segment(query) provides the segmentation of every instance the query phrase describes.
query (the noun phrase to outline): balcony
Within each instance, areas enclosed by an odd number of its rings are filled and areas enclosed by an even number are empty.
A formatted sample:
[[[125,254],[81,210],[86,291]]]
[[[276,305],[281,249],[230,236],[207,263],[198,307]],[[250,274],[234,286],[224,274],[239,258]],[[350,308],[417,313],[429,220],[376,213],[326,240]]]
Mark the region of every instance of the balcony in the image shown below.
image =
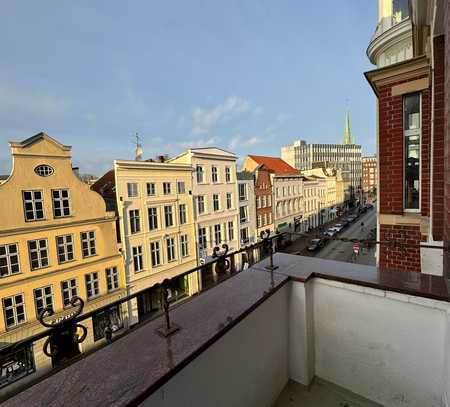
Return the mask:
[[[141,405],[146,406],[275,406],[397,406],[438,407],[445,406],[449,389],[449,298],[446,281],[441,277],[402,272],[381,272],[373,267],[276,253],[272,261],[277,268],[271,272],[266,269],[271,259],[264,256],[249,268],[225,279],[215,286],[170,309],[170,321],[180,329],[168,336],[161,335],[161,328],[166,323],[163,316],[149,321],[45,378],[4,402],[4,406],[52,405],[77,406]]]
[[[406,60],[412,58],[413,54],[412,45],[412,27],[411,20],[407,18],[399,20],[391,16],[383,19],[378,23],[376,30],[371,40],[367,50],[367,55],[370,61],[379,68]]]

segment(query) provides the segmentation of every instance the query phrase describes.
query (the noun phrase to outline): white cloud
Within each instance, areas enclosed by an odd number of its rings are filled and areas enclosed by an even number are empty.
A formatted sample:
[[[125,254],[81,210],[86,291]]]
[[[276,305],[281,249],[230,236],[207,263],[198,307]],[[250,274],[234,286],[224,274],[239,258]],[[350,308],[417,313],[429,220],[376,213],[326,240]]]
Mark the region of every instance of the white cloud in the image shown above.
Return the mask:
[[[207,138],[202,138],[194,139],[172,143],[164,146],[164,150],[171,154],[180,152],[182,150],[192,148],[208,147],[213,146],[220,144],[220,140],[216,137],[209,137]]]
[[[207,134],[211,128],[219,123],[224,122],[236,116],[250,113],[259,114],[263,112],[263,108],[261,106],[253,107],[251,101],[239,96],[230,96],[217,106],[210,108],[206,108],[198,106],[194,107],[191,113],[192,127],[191,134]],[[184,123],[186,117],[182,116],[179,121],[179,123]]]
[[[239,134],[238,134],[233,137],[232,138],[228,146],[229,151],[230,150],[234,150],[238,148],[249,147],[250,147],[254,146],[263,142],[263,139],[257,136],[246,137],[244,138]]]

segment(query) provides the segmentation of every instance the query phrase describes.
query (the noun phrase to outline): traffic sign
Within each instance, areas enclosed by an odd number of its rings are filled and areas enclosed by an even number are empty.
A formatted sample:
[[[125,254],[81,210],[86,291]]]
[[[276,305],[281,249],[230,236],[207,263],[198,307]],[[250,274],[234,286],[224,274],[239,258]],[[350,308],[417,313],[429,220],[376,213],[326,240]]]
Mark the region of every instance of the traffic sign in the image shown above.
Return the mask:
[[[358,243],[354,243],[353,248],[354,253],[359,254],[360,248],[360,244]]]

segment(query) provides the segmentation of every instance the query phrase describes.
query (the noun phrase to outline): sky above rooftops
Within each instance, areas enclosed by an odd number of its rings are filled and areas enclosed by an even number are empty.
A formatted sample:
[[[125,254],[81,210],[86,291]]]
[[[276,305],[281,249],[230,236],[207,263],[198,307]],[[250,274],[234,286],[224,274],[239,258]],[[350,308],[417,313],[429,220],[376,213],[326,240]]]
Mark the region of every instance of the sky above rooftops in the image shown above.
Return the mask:
[[[364,71],[374,68],[364,54],[376,24],[378,3],[374,0],[270,1],[135,1],[131,2],[62,0],[57,2],[3,2],[0,29],[0,174],[10,172],[9,140],[20,141],[42,131],[64,144],[73,146],[73,160],[83,173],[101,174],[111,167],[113,159],[134,159],[133,133],[138,132],[142,140],[145,159],[161,154],[174,155],[189,147],[217,146],[234,152],[242,157],[248,154],[280,156],[280,147],[304,138],[307,142],[337,143],[342,141],[346,109],[350,110],[352,133],[367,155],[375,152],[375,98],[363,75]]]

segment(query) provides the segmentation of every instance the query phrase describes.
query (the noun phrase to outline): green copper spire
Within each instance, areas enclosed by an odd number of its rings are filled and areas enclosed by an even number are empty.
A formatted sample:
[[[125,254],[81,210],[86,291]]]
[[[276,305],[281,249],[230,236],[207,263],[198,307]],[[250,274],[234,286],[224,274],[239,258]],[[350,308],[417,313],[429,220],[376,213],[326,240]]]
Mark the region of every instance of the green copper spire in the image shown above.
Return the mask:
[[[350,124],[349,112],[347,110],[346,115],[346,120],[344,133],[343,140],[343,144],[354,144],[354,140],[352,137],[351,131]]]

